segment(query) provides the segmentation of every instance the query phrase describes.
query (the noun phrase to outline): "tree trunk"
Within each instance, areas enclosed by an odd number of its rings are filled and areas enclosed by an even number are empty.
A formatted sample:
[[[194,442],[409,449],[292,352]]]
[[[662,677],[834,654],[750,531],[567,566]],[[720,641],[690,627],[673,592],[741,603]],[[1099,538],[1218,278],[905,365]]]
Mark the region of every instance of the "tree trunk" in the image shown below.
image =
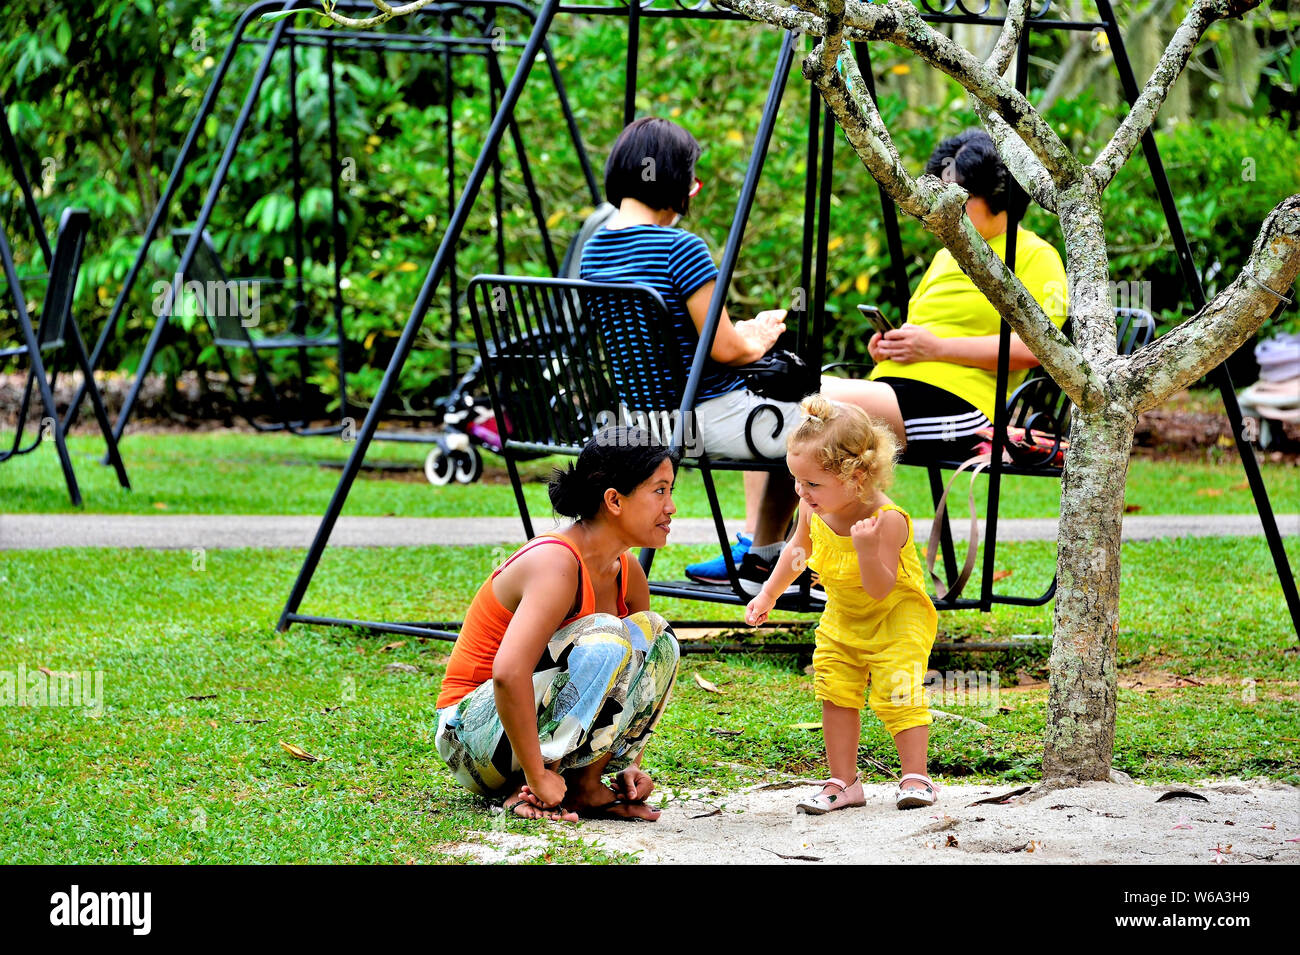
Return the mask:
[[[1071,444],[1063,478],[1058,543],[1058,576],[1043,773],[1046,779],[1108,780],[1113,752],[1117,683],[1115,666],[1120,572],[1120,545],[1126,474],[1136,421],[1135,416],[1114,404],[1087,416],[1076,408],[1071,427]]]

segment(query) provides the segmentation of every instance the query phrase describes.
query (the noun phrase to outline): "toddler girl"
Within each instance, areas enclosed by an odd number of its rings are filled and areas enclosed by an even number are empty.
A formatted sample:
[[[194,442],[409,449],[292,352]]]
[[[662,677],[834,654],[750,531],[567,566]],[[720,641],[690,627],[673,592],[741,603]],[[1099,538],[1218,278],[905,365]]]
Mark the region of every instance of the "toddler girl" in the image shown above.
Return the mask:
[[[753,627],[765,621],[776,600],[807,565],[820,576],[828,601],[818,627],[813,661],[815,693],[823,705],[823,726],[831,777],[817,794],[798,803],[798,811],[816,814],[866,804],[857,770],[861,701],[870,682],[869,704],[894,738],[903,768],[895,803],[900,809],[934,805],[938,789],[926,773],[928,727],[932,720],[924,697],[923,678],[937,629],[937,614],[927,593],[913,538],[910,516],[882,493],[893,476],[896,442],[890,429],[858,408],[813,394],[800,405],[807,417],[788,439],[787,461],[800,501],[797,527],[768,582],[747,607],[746,620]]]

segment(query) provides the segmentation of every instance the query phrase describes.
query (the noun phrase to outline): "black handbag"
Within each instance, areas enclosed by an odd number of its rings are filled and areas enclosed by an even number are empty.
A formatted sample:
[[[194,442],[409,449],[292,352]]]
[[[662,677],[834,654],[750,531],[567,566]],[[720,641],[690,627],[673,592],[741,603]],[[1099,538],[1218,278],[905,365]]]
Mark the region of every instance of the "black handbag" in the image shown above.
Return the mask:
[[[796,402],[820,388],[820,374],[818,370],[810,367],[799,355],[786,349],[773,349],[756,362],[733,369],[746,378],[749,390],[761,396],[777,401]]]

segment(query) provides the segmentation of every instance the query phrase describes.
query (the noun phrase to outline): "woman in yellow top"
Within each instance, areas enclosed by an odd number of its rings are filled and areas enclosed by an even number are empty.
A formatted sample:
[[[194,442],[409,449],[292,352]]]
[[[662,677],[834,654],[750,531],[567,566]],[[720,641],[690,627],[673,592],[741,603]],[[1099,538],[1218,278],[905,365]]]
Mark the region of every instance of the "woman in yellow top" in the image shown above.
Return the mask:
[[[869,682],[869,705],[894,738],[903,768],[895,803],[899,809],[934,805],[938,789],[926,772],[929,714],[922,682],[937,629],[937,613],[928,596],[913,537],[910,517],[883,493],[894,472],[895,440],[890,430],[852,405],[832,402],[817,394],[805,398],[801,406],[807,417],[789,438],[787,460],[800,500],[797,528],[762,591],[747,605],[746,620],[752,627],[763,623],[786,585],[798,575],[805,560],[820,576],[828,601],[818,626],[813,661],[815,695],[823,703],[823,728],[831,776],[820,792],[798,803],[798,810],[816,814],[865,804],[865,796],[857,775],[861,706]]]
[[[888,423],[911,456],[965,457],[975,448],[977,430],[989,427],[995,412],[1000,315],[962,270],[946,249],[939,250],[909,302],[908,324],[868,340],[868,350],[876,364],[868,382],[823,378],[823,395],[855,404]],[[964,187],[971,195],[965,209],[976,229],[1000,258],[1005,258],[1010,176],[987,132],[971,129],[938,144],[924,171]],[[1067,277],[1056,248],[1028,230],[1018,229],[1014,271],[1058,328],[1065,322]],[[1025,371],[1039,362],[1014,332],[1010,337],[1008,396],[1023,380]]]

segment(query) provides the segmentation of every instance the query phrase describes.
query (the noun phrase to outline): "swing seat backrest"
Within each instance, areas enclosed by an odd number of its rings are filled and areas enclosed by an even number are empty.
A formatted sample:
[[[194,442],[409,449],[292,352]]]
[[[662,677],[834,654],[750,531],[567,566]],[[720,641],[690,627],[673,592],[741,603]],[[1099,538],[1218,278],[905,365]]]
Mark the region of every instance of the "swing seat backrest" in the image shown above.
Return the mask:
[[[241,306],[256,292],[259,313],[265,310],[266,291],[281,288],[286,284],[282,279],[258,278],[230,279],[224,268],[210,233],[205,229],[202,233],[189,268],[183,276],[184,282],[199,281],[205,290],[199,307],[215,336],[221,343],[238,347],[252,347],[254,340],[244,322]],[[291,317],[288,328],[289,336],[311,337],[306,328],[309,317],[305,302],[295,301],[290,304]],[[193,233],[192,229],[180,229],[172,231],[172,243],[177,256],[182,257]],[[260,316],[256,326],[260,331],[265,327]]]
[[[60,218],[46,292],[42,303],[40,323],[36,333],[37,343],[42,352],[63,347],[68,325],[72,318],[72,305],[90,223],[90,213],[84,209],[66,209]],[[0,357],[8,357],[26,353],[28,347],[20,345],[0,351]]]
[[[200,236],[194,255],[189,267],[182,276],[183,282],[198,281],[206,291],[199,299],[198,308],[217,339],[243,345],[252,343],[247,328],[243,325],[238,307],[230,307],[231,298],[235,298],[237,304],[238,289],[228,276],[217,253],[210,233],[205,229]],[[179,229],[172,232],[173,247],[178,257],[182,256],[193,234],[192,229]],[[218,307],[208,308],[209,302],[215,303]],[[173,308],[177,308],[179,303],[174,303]]]
[[[637,360],[635,355],[657,355],[663,352],[633,352],[625,335],[612,352],[609,347],[615,322],[625,328],[644,328],[651,343],[654,329],[666,327],[667,309],[657,291],[644,286],[502,275],[478,275],[469,283],[468,300],[488,387],[504,440],[511,450],[576,454],[600,428],[626,422],[622,407],[636,408],[626,398],[641,393],[665,377],[660,362]]]

